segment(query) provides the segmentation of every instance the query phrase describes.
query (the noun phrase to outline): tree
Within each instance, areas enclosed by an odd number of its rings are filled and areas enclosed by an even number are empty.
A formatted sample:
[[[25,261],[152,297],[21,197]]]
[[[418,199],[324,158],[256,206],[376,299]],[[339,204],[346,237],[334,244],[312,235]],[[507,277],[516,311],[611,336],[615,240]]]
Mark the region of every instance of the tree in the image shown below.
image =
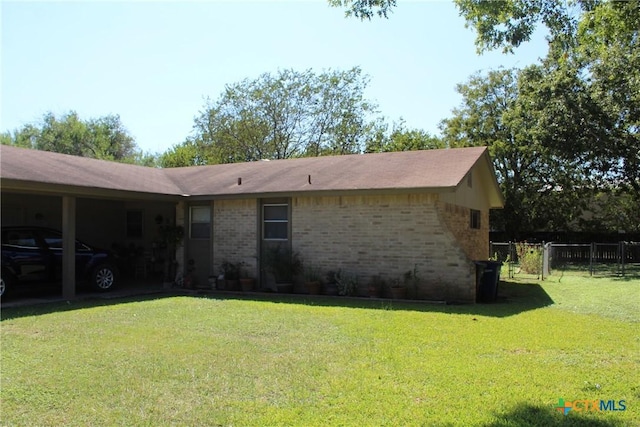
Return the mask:
[[[476,31],[476,46],[479,52],[501,48],[506,54],[529,40],[540,25],[547,29],[548,55],[538,66],[529,68],[517,79],[523,84],[518,93],[521,116],[531,115],[524,125],[531,128],[532,137],[540,147],[552,154],[562,175],[569,164],[572,171],[580,170],[575,184],[590,189],[596,194],[616,194],[606,199],[609,204],[620,202],[619,211],[640,212],[640,0],[613,1],[593,0],[571,0],[562,2],[555,0],[454,0],[468,27]],[[395,3],[382,0],[329,1],[333,6],[352,7],[348,14],[370,19],[373,15],[386,16]],[[474,125],[491,128],[492,120],[508,124],[507,117],[513,117],[513,111],[503,117],[499,116]],[[461,117],[452,117],[445,125],[452,130]],[[570,219],[575,210],[569,207],[565,215]],[[500,116],[502,110],[494,110]]]
[[[494,1],[476,0],[453,0],[466,21],[466,26],[476,29],[476,46],[479,52],[501,48],[505,53],[512,52],[514,47],[518,47],[524,42],[529,41],[533,33],[540,24],[545,25],[549,32],[549,41],[567,49],[575,45],[574,35],[577,28],[579,11],[589,11],[598,0],[580,0],[568,1],[546,0],[498,0]]]
[[[480,0],[455,0],[468,25],[477,31],[476,45],[480,51],[501,47],[507,52],[529,39],[537,24],[542,23],[549,31],[549,54],[543,62],[548,72],[546,86],[552,89],[555,82],[569,78],[575,81],[580,80],[583,87],[579,94],[582,98],[574,98],[575,92],[554,90],[563,100],[565,105],[590,103],[589,109],[581,109],[581,113],[586,112],[589,119],[566,116],[556,104],[554,111],[548,111],[549,124],[558,128],[570,127],[573,120],[590,137],[577,139],[557,138],[548,143],[563,149],[566,156],[578,156],[591,166],[604,184],[626,187],[640,201],[640,0],[619,1],[577,0],[570,2],[560,2],[553,0],[518,0],[487,2]]]
[[[46,113],[39,123],[25,125],[21,128],[13,131],[4,133],[1,140],[3,144],[86,157],[132,163],[151,165],[155,164],[154,156],[138,149],[133,138],[123,125],[118,115],[110,115],[85,121],[81,120],[76,112],[72,111],[59,117],[50,112]]]
[[[457,90],[463,97],[462,106],[453,110],[453,116],[442,121],[440,125],[445,142],[451,147],[468,146],[488,146],[505,199],[505,209],[492,212],[492,227],[505,231],[510,238],[517,239],[524,238],[529,234],[541,229],[566,229],[581,213],[582,169],[579,162],[566,161],[544,144],[545,134],[537,124],[540,112],[535,105],[537,93],[531,89],[536,87],[536,66],[526,71],[520,71],[515,69],[490,71],[487,75],[475,74],[467,83],[458,85]]]
[[[398,122],[394,123],[390,131],[389,126],[384,120],[380,119],[375,124],[372,134],[367,142],[364,151],[368,153],[379,152],[384,152],[407,151],[446,148],[446,144],[441,138],[434,136],[423,130],[417,129],[407,129],[405,121],[401,118]]]
[[[640,209],[640,0],[631,0],[623,2],[609,2],[601,4],[581,20],[577,35],[579,46],[574,55],[574,61],[579,65],[588,82],[591,95],[601,109],[604,119],[600,124],[597,134],[601,137],[581,150],[592,159],[602,159],[601,173],[606,177],[607,181],[632,193],[636,201],[637,213]]]
[[[348,8],[345,14],[347,17],[354,16],[362,20],[368,19],[369,21],[375,15],[381,17],[388,18],[388,14],[392,12],[392,8],[396,6],[396,0],[328,0],[330,5],[334,7]]]
[[[224,163],[332,154],[360,153],[374,124],[368,117],[376,112],[376,106],[364,98],[363,94],[369,80],[357,67],[346,71],[327,71],[317,74],[310,70],[299,72],[291,70],[280,71],[274,75],[266,73],[253,80],[246,80],[226,86],[224,91],[216,101],[208,100],[204,109],[195,120],[195,134],[181,145],[174,147],[169,155],[165,156],[162,164],[175,166],[182,165]]]
[[[181,144],[175,145],[159,156],[158,162],[161,167],[165,168],[203,165],[210,162],[200,156],[199,152],[203,151],[193,139],[188,138]],[[215,159],[212,159],[211,163],[215,163]]]

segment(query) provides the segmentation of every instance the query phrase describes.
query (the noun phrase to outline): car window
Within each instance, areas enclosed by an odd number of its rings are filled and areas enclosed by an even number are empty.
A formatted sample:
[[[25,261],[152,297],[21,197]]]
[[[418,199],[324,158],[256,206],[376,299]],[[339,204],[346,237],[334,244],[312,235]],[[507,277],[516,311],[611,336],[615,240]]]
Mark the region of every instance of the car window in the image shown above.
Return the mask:
[[[42,238],[45,242],[48,248],[53,249],[62,249],[62,235],[56,232],[48,230],[44,230],[40,233]]]
[[[38,247],[36,243],[35,237],[31,231],[27,230],[12,230],[7,232],[6,238],[4,244],[10,245],[22,248],[29,248],[33,249]]]
[[[47,245],[50,249],[59,250],[63,249],[63,239],[61,233],[50,230],[46,230],[41,232],[41,236]],[[77,240],[75,246],[77,252],[84,251],[90,251],[90,248]]]

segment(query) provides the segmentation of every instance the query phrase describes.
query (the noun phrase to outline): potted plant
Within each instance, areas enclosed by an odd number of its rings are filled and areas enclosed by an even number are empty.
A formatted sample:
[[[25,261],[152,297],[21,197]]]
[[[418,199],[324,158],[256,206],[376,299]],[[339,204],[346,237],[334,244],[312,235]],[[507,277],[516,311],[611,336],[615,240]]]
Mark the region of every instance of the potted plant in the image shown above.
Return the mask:
[[[403,277],[404,281],[404,284],[407,289],[407,293],[410,298],[417,298],[419,282],[420,280],[418,274],[417,266],[415,263],[413,269],[408,271],[404,273]]]
[[[405,284],[399,279],[394,279],[391,284],[390,290],[391,292],[391,297],[394,299],[404,299],[406,298],[407,288]]]
[[[320,294],[321,290],[321,276],[320,269],[311,265],[307,265],[304,269],[305,288],[308,294],[315,295]]]
[[[240,287],[243,292],[248,292],[253,290],[255,283],[255,279],[250,277],[247,270],[246,265],[243,261],[240,265],[240,276],[239,281]]]
[[[327,274],[325,283],[324,288],[324,294],[327,295],[334,296],[338,295],[338,288],[336,282],[336,275],[340,275],[340,272],[333,271],[329,271]]]
[[[374,298],[381,298],[382,289],[384,289],[385,283],[384,279],[379,275],[373,275],[368,287],[369,297]]]
[[[217,279],[215,275],[209,275],[208,278],[208,284],[210,289],[215,290],[217,287]]]
[[[293,286],[294,277],[301,272],[302,264],[299,254],[293,251],[290,248],[280,245],[269,247],[265,253],[265,264],[267,271],[273,275],[275,279],[278,292],[290,293],[293,292]]]
[[[346,274],[339,270],[335,277],[336,284],[338,289],[338,295],[345,296],[350,296],[354,295],[357,291],[358,285],[358,279],[357,275]]]
[[[240,269],[239,265],[228,261],[224,261],[220,268],[225,281],[225,290],[238,290],[239,284]]]
[[[160,249],[166,251],[166,255],[164,258],[164,280],[167,282],[173,281],[176,276],[176,271],[178,263],[175,258],[177,249],[182,243],[184,236],[184,230],[183,226],[167,224],[168,225],[159,225],[158,231],[160,240]]]

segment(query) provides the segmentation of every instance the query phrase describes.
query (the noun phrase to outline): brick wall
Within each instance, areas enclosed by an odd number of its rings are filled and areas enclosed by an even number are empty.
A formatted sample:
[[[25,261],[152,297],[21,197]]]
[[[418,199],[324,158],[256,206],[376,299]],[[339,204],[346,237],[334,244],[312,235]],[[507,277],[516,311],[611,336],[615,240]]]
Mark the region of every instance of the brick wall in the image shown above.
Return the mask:
[[[481,212],[481,230],[469,229],[469,209],[440,201],[435,194],[415,195],[345,196],[321,197],[292,197],[291,237],[294,250],[298,251],[306,262],[318,267],[324,272],[340,269],[351,274],[357,274],[361,283],[367,283],[373,275],[381,275],[385,280],[402,279],[403,273],[416,267],[420,281],[417,297],[425,299],[474,302],[475,298],[475,270],[474,259],[486,259],[488,255],[488,212]],[[259,238],[258,200],[247,200],[223,200],[214,202],[213,227],[213,271],[218,272],[220,264],[225,260],[246,263],[252,277],[258,277],[257,261]],[[185,216],[178,214],[177,221],[187,226]]]
[[[443,215],[439,211],[437,194],[416,195],[354,196],[328,197],[297,197],[292,199],[292,240],[294,249],[306,260],[326,271],[339,269],[359,276],[360,281],[368,281],[372,275],[379,274],[388,281],[402,278],[402,274],[416,265],[421,284],[417,294],[418,298],[469,301],[475,300],[475,266],[469,259],[452,232],[442,219]]]
[[[252,199],[244,200],[218,200],[214,202],[213,225],[213,272],[219,273],[222,262],[227,261],[235,263],[244,262],[250,277],[257,278],[257,251],[259,239],[258,232],[258,215],[257,200]]]
[[[480,229],[474,229],[470,228],[470,209],[449,203],[437,202],[438,212],[443,221],[456,238],[467,257],[472,260],[486,260],[489,256],[489,216],[488,211],[481,211]]]

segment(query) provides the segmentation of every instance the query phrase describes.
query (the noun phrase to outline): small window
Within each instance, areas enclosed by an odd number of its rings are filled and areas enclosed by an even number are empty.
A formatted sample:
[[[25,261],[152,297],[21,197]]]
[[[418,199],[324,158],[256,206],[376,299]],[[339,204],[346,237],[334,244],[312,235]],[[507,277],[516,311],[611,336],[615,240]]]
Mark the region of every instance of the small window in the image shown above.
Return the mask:
[[[210,206],[192,206],[190,209],[190,238],[195,239],[206,239],[210,238],[210,227],[211,215]]]
[[[289,209],[287,204],[269,204],[267,205],[263,205],[263,239],[268,240],[288,240],[288,223]]]
[[[143,212],[140,210],[128,210],[126,213],[126,237],[132,239],[141,239],[143,236]]]
[[[471,209],[470,212],[470,228],[475,229],[480,229],[481,227],[481,212],[478,210]]]
[[[469,188],[472,188],[473,186],[473,176],[472,171],[470,171],[467,176],[467,184]]]

